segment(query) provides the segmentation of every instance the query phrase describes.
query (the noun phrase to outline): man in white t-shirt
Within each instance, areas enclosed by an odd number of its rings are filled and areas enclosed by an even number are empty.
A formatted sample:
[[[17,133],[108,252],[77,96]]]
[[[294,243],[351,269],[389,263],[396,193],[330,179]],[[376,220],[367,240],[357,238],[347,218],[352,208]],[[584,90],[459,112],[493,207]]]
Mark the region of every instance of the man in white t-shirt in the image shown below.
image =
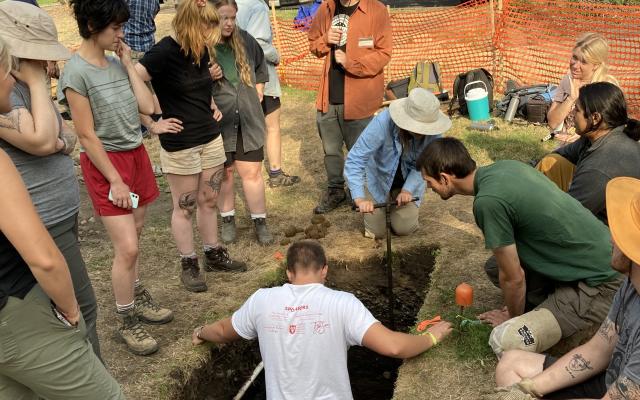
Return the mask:
[[[418,355],[438,343],[451,332],[451,324],[447,322],[438,323],[419,336],[392,331],[383,326],[356,297],[349,293],[333,290],[324,286],[328,269],[326,257],[321,245],[313,241],[299,241],[290,246],[287,255],[287,275],[290,283],[283,286],[257,290],[233,316],[195,329],[192,338],[194,345],[206,342],[225,343],[242,338],[250,340],[258,337],[265,370],[267,399],[352,399],[347,366],[347,349],[353,345],[362,345],[382,355],[398,358],[408,358]]]

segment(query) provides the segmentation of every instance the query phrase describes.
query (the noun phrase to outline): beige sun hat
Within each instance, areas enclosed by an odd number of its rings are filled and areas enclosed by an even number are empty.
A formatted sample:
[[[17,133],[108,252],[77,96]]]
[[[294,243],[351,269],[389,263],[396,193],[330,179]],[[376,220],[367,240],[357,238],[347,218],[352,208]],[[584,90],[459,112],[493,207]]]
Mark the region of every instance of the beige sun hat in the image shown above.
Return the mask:
[[[71,58],[71,52],[58,41],[58,34],[53,19],[43,10],[33,5],[17,1],[8,0],[0,2],[0,35],[10,45],[12,55],[19,58],[48,61],[54,61],[65,60]]]
[[[626,256],[637,264],[640,264],[640,180],[629,177],[618,177],[609,181],[606,187],[606,205],[608,220],[612,236],[617,246]]]
[[[389,111],[392,119],[396,125],[400,128],[413,133],[424,135],[433,135],[442,134],[451,128],[452,122],[440,109],[440,103],[434,94],[427,90],[422,88],[415,88],[410,92],[408,97],[392,101],[389,106]]]

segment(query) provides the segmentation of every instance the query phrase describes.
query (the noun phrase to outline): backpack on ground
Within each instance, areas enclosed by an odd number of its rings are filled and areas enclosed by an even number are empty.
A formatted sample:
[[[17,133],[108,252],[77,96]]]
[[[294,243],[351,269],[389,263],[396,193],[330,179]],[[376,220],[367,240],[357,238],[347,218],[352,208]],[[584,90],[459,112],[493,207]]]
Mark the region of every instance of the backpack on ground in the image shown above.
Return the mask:
[[[452,98],[450,103],[448,112],[450,116],[455,112],[456,106],[461,115],[468,115],[468,110],[465,98],[464,91],[465,85],[470,82],[477,81],[481,81],[486,85],[488,93],[489,108],[490,112],[493,108],[493,95],[494,81],[491,73],[483,68],[478,68],[458,75],[454,81],[452,93]]]
[[[558,89],[556,85],[548,84],[537,84],[529,86],[512,88],[506,92],[504,96],[496,105],[497,116],[503,116],[506,114],[509,104],[514,97],[519,98],[518,106],[515,115],[516,118],[520,118],[532,123],[547,123],[547,114],[552,102],[554,90]]]
[[[385,91],[385,96],[386,100],[393,100],[406,97],[411,90],[418,87],[426,89],[435,94],[443,93],[443,89],[439,64],[437,62],[425,61],[419,61],[414,67],[410,76],[406,78],[390,81],[387,85]]]

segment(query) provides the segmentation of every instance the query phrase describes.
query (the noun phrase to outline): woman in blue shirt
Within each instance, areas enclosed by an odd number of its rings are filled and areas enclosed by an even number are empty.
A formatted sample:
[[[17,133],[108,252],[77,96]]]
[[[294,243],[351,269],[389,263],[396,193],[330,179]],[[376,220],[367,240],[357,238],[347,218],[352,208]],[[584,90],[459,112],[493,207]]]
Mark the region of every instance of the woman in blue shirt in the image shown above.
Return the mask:
[[[382,210],[373,208],[375,203],[382,203],[394,200],[397,205],[391,212],[391,227],[394,233],[401,236],[414,232],[418,226],[418,212],[419,200],[412,204],[412,197],[421,198],[425,190],[425,184],[420,173],[416,168],[416,161],[424,148],[433,140],[439,137],[451,127],[451,121],[439,109],[440,103],[432,93],[422,88],[416,88],[405,98],[393,101],[387,109],[376,115],[362,133],[347,157],[344,170],[345,177],[355,204],[364,215],[364,233],[366,237],[379,239],[385,236],[385,215]]]

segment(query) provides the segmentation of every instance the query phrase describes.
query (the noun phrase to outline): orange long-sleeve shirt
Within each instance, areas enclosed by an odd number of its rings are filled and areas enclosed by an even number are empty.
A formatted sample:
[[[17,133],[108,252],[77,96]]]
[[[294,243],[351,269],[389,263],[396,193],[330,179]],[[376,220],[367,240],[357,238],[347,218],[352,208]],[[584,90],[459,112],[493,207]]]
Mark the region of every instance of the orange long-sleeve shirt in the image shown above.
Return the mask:
[[[372,116],[381,105],[384,91],[384,68],[391,58],[392,46],[392,33],[389,15],[385,6],[377,0],[360,0],[357,8],[349,20],[346,48],[346,56],[347,60],[343,67],[345,71],[344,94],[344,118],[349,120],[366,118]],[[327,113],[329,105],[329,71],[331,60],[331,46],[327,42],[327,34],[331,27],[331,21],[335,11],[337,0],[325,0],[318,10],[309,31],[310,51],[319,58],[325,58],[322,75],[316,101],[316,109]],[[373,39],[373,47],[367,47],[361,46],[361,39]]]

